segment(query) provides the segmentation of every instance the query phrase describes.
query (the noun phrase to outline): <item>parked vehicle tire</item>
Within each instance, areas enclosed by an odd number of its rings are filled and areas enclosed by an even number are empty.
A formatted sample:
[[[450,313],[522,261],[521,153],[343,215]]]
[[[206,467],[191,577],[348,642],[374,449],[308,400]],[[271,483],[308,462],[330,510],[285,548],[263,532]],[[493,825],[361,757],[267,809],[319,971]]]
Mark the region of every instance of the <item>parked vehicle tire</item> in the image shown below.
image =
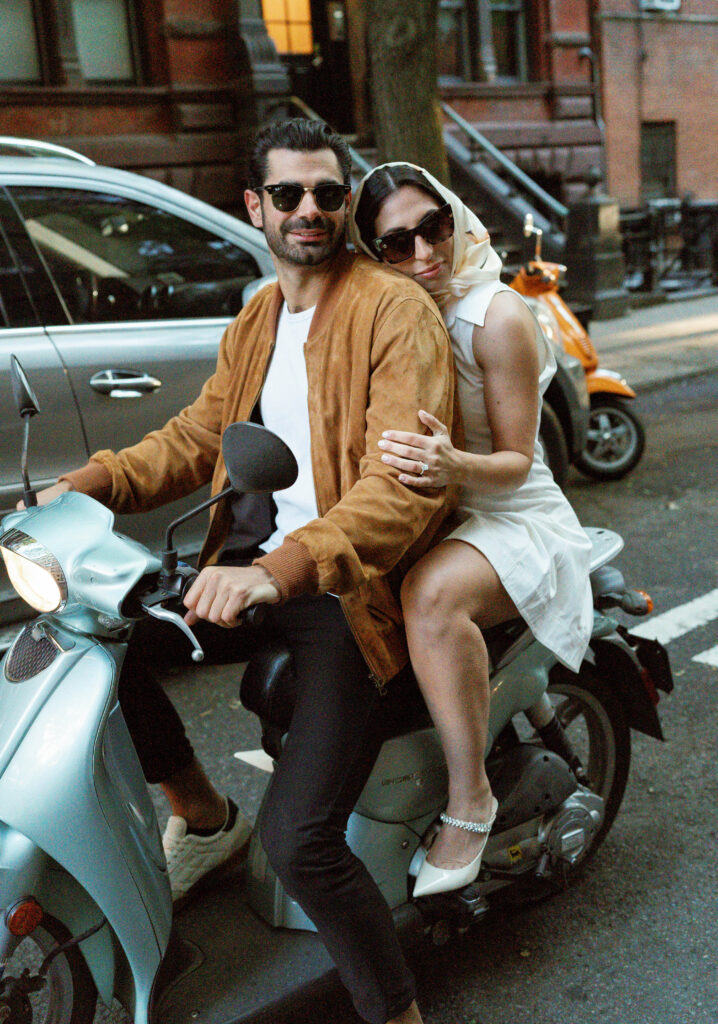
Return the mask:
[[[626,401],[619,397],[597,394],[591,397],[591,405],[586,446],[576,459],[575,464],[580,471],[591,478],[602,480],[619,479],[632,470],[640,460],[645,446],[645,429]]]
[[[546,462],[553,475],[555,482],[563,489],[566,485],[570,460],[567,442],[559,418],[550,405],[544,401],[542,408],[539,438]]]
[[[573,748],[588,776],[588,787],[603,799],[605,808],[603,821],[588,848],[571,870],[583,865],[594,855],[613,823],[623,798],[630,768],[631,746],[630,732],[623,707],[612,690],[592,665],[585,663],[577,675],[559,667],[552,672],[548,693],[556,714]]]
[[[47,955],[60,944],[67,942],[72,937],[63,924],[46,914],[40,925],[19,943],[4,972],[4,977],[0,985],[0,1019],[7,1020],[9,1024],[22,1024],[30,1020],[35,1024],[92,1024],[95,1014],[97,994],[93,980],[82,955],[76,947],[72,947],[54,958],[49,965],[45,979],[46,983],[34,991],[23,994],[13,983],[13,979],[19,979],[23,971],[28,970],[29,989],[33,988],[33,982],[39,981],[38,972]],[[1,1016],[3,1009],[8,1016]]]

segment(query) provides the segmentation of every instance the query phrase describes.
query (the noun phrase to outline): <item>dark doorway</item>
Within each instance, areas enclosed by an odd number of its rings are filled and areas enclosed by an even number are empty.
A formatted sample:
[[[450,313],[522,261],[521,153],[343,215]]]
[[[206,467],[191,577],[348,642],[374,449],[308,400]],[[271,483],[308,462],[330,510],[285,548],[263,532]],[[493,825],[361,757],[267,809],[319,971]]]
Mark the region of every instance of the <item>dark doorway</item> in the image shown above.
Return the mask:
[[[675,122],[641,122],[641,184],[643,202],[655,199],[676,196],[676,131]]]
[[[289,73],[293,91],[296,95],[340,132],[351,133],[354,129],[349,60],[349,32],[345,0],[261,0],[265,24]]]

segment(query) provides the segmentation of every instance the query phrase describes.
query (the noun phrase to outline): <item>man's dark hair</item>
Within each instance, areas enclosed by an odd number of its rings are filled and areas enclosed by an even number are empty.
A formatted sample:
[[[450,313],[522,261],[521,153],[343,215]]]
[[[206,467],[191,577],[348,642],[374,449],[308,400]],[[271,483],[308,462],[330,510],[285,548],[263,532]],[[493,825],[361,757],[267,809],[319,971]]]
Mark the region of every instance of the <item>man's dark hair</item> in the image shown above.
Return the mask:
[[[314,152],[325,149],[331,149],[336,155],[345,184],[350,184],[351,166],[351,157],[348,146],[343,137],[332,130],[325,122],[299,118],[272,123],[260,130],[256,137],[250,159],[249,170],[250,189],[255,189],[262,186],[267,176],[268,152],[274,149],[287,149],[300,152]]]

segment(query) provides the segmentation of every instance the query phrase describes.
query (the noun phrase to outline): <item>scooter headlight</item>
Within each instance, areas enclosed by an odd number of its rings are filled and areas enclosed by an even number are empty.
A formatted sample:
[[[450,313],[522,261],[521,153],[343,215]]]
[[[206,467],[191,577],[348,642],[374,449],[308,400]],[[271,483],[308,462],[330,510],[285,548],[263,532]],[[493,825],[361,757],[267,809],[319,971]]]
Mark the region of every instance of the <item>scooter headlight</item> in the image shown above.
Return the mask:
[[[18,530],[10,530],[0,538],[0,548],[10,581],[20,597],[39,612],[53,612],[62,608],[67,600],[67,584],[62,568],[53,554],[35,539]]]

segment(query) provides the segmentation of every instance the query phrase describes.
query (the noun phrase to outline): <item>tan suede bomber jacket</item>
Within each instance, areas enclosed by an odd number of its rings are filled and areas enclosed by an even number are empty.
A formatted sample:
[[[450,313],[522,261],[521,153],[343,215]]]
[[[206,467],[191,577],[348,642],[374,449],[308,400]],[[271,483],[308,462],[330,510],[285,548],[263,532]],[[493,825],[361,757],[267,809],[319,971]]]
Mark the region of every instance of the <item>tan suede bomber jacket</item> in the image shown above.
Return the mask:
[[[340,597],[348,622],[378,686],[392,678],[408,660],[397,590],[403,573],[427,548],[456,496],[441,489],[414,490],[398,482],[397,472],[383,463],[377,444],[386,428],[426,433],[416,414],[423,408],[451,427],[455,443],[461,443],[461,428],[454,397],[454,371],[450,343],[440,314],[421,286],[362,257],[343,252],[335,261],[315,311],[305,349],[313,473],[319,518],[290,533],[278,549],[258,559],[278,582],[283,600],[302,594],[334,593]],[[64,476],[76,489],[92,495],[118,513],[143,512],[190,493],[211,480],[213,495],[229,485],[221,451],[221,434],[230,423],[249,419],[259,398],[274,345],[278,316],[283,298],[278,284],[262,289],[227,328],[220,344],[216,372],[205,384],[198,398],[160,429],[118,453],[99,451],[86,466]],[[202,566],[215,562],[231,526],[231,503],[226,498],[212,509],[209,530],[198,562]]]

